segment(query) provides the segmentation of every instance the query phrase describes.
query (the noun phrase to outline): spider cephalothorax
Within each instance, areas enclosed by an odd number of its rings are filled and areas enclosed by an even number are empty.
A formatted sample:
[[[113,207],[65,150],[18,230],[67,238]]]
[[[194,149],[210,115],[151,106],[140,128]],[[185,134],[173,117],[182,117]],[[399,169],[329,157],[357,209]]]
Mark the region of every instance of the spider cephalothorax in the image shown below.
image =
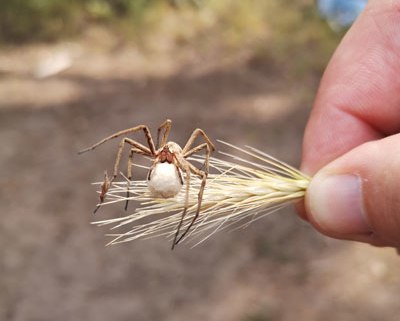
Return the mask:
[[[158,160],[162,163],[166,162],[171,163],[173,162],[175,155],[173,150],[166,144],[157,155]],[[178,146],[176,147],[179,147],[179,152],[181,152],[181,148]],[[171,145],[169,142],[168,145]],[[178,144],[173,143],[176,145]]]
[[[171,127],[171,120],[166,120],[158,129],[156,147],[154,144],[150,131],[147,126],[141,125],[118,132],[104,139],[92,146],[79,152],[82,153],[93,149],[111,139],[133,132],[143,130],[147,139],[148,147],[129,138],[125,137],[121,140],[115,162],[113,175],[110,180],[106,173],[104,181],[101,187],[100,199],[100,203],[102,203],[113,180],[117,177],[118,169],[124,145],[127,143],[133,146],[130,150],[128,161],[127,179],[131,180],[132,176],[132,172],[133,154],[135,153],[153,158],[154,162],[149,171],[147,176],[147,180],[150,192],[156,197],[162,197],[167,198],[174,197],[181,189],[184,184],[182,170],[185,174],[186,184],[186,194],[184,207],[181,219],[177,229],[173,243],[172,248],[180,242],[190,229],[196,220],[200,212],[201,204],[209,168],[209,159],[211,152],[216,149],[202,129],[195,129],[183,149],[176,142],[167,142],[168,135]],[[181,226],[187,211],[190,182],[190,177],[191,173],[200,177],[202,181],[198,196],[198,204],[195,216],[184,232],[179,236]],[[197,168],[188,161],[187,158],[204,149],[205,155],[204,171]],[[199,135],[203,136],[206,142],[197,146],[192,148],[193,143]],[[160,136],[162,130],[164,130],[162,140],[158,148]],[[127,209],[128,203],[128,199],[124,208]],[[95,213],[100,206],[99,204],[94,211]],[[126,195],[129,197],[129,188]]]

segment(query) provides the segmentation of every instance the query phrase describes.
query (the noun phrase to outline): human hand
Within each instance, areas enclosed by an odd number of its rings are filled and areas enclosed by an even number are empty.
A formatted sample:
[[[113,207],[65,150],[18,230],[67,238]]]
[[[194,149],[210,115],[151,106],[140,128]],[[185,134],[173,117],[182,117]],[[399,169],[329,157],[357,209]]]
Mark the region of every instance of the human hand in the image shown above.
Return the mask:
[[[307,125],[303,142],[302,171],[313,176],[305,198],[305,207],[300,204],[298,208],[299,215],[310,222],[315,228],[324,234],[335,238],[360,241],[380,246],[392,246],[400,248],[400,133],[400,63],[400,1],[386,0],[370,0],[364,11],[345,36],[329,63],[321,82],[310,118]]]

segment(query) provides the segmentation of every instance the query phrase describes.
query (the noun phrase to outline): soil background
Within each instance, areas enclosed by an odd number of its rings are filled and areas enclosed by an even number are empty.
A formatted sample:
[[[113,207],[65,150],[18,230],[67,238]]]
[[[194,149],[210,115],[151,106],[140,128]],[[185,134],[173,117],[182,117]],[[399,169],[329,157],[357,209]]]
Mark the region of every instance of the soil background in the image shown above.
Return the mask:
[[[96,188],[89,183],[102,180],[104,169],[111,171],[119,142],[113,141],[90,153],[77,156],[77,151],[116,131],[140,124],[147,124],[154,131],[167,117],[173,121],[170,139],[183,145],[195,127],[203,128],[212,140],[221,139],[239,146],[251,145],[295,166],[300,164],[302,136],[320,76],[313,74],[298,82],[285,78],[276,66],[260,65],[245,53],[219,51],[218,46],[203,56],[192,49],[147,54],[131,44],[107,44],[108,34],[97,30],[77,42],[8,47],[0,51],[0,218],[0,320],[26,321],[61,320],[175,320],[243,320],[400,320],[400,289],[399,260],[394,250],[326,238],[296,216],[294,209],[290,207],[234,233],[218,233],[194,249],[184,244],[171,252],[169,239],[159,238],[106,247],[108,228],[91,226],[91,221],[125,215],[121,207],[103,208],[94,218],[92,211],[97,201]],[[50,77],[35,78],[35,69],[42,60],[67,52],[71,59],[70,68]]]

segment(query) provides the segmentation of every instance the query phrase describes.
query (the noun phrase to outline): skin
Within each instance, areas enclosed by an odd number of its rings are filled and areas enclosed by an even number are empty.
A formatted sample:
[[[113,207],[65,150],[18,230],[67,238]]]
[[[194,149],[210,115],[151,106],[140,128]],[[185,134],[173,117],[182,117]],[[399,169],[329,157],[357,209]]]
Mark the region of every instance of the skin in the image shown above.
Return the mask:
[[[379,246],[389,246],[400,248],[400,133],[400,76],[400,0],[370,0],[366,8],[348,32],[334,54],[323,76],[307,126],[304,134],[301,169],[313,178],[304,203],[297,205],[298,214],[313,225],[320,232],[331,237],[364,242]],[[315,206],[315,197],[324,177],[343,174],[357,177],[361,183],[361,210],[366,221],[362,228],[344,215],[342,221],[338,223],[329,222],[324,224],[319,223],[320,207]],[[348,209],[350,214],[354,209]]]

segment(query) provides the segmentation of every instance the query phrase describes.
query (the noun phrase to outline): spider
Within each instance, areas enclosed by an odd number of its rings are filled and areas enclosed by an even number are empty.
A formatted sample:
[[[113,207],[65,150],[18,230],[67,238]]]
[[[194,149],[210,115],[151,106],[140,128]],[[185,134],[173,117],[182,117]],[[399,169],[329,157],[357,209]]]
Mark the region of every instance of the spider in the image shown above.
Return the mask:
[[[205,186],[209,170],[209,159],[211,152],[215,151],[215,147],[202,129],[198,129],[194,130],[183,149],[177,143],[167,140],[171,127],[171,120],[167,119],[158,129],[157,134],[157,142],[155,146],[149,128],[145,125],[141,125],[117,132],[105,138],[92,146],[78,152],[80,154],[94,149],[100,145],[114,138],[134,132],[143,131],[147,141],[148,147],[147,147],[132,139],[125,137],[121,140],[115,162],[113,175],[110,179],[105,171],[104,183],[101,185],[100,204],[95,208],[94,213],[96,212],[104,201],[108,190],[117,175],[120,161],[125,143],[127,143],[133,146],[130,150],[128,161],[127,177],[130,182],[132,175],[133,153],[138,154],[153,158],[154,162],[150,168],[147,177],[147,182],[149,189],[153,196],[167,198],[173,197],[178,194],[184,184],[182,173],[183,170],[186,175],[186,190],[184,206],[180,221],[177,227],[172,246],[172,250],[180,242],[192,227],[199,215]],[[191,173],[200,177],[202,179],[198,195],[198,201],[196,213],[185,231],[180,235],[180,230],[187,211],[189,194],[190,180]],[[190,163],[187,158],[204,149],[207,155],[205,155],[204,170],[199,169]],[[193,143],[199,135],[203,136],[206,142],[192,148]],[[125,210],[127,210],[129,200],[127,199],[125,206]],[[163,132],[161,143],[159,144],[160,137],[162,130]],[[129,186],[128,184],[127,197],[129,197]]]

